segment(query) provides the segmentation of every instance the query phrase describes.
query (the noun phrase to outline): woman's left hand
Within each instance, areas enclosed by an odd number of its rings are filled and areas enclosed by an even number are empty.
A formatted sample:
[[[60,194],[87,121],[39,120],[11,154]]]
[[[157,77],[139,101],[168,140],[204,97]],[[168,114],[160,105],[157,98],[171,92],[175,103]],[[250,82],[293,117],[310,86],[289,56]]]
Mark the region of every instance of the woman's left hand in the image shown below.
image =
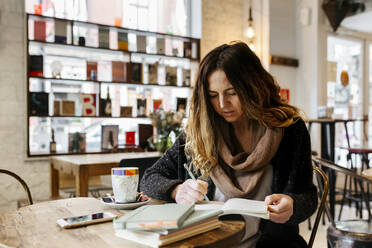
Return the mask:
[[[284,223],[288,221],[293,214],[293,200],[290,196],[283,194],[273,194],[265,197],[265,204],[267,204],[268,205],[269,215],[270,220],[276,223]]]

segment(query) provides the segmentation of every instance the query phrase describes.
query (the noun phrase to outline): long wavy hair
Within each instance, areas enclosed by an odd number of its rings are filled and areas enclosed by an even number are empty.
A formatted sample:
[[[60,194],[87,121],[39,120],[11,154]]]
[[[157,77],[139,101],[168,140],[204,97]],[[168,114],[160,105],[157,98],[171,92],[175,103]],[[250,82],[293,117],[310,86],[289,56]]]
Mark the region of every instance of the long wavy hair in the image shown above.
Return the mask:
[[[250,49],[244,42],[235,42],[230,44],[225,44],[218,47],[209,52],[202,60],[200,64],[192,96],[190,102],[190,107],[189,116],[185,130],[186,136],[186,140],[185,151],[187,156],[192,159],[193,169],[201,175],[208,176],[210,171],[216,164],[218,160],[218,155],[217,138],[221,131],[220,127],[225,120],[214,110],[210,102],[208,93],[209,85],[208,78],[215,70],[221,70],[225,72],[227,78],[234,88],[238,96],[241,103],[243,113],[250,119],[256,120],[259,124],[263,125],[267,128],[282,127],[287,127],[293,123],[301,117],[299,109],[284,102],[280,97],[280,88],[273,78],[263,67],[258,57]]]

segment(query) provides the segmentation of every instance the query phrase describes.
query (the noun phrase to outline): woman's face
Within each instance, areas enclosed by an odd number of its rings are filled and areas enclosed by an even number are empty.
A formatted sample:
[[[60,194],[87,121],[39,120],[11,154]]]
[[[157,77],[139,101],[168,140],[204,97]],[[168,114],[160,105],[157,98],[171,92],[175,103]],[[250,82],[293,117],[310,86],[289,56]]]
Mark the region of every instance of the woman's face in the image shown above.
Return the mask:
[[[220,70],[216,70],[209,76],[208,81],[209,86],[208,91],[209,99],[215,111],[227,121],[231,123],[236,122],[243,117],[243,113],[240,101],[238,96],[234,88],[228,80],[224,71]]]

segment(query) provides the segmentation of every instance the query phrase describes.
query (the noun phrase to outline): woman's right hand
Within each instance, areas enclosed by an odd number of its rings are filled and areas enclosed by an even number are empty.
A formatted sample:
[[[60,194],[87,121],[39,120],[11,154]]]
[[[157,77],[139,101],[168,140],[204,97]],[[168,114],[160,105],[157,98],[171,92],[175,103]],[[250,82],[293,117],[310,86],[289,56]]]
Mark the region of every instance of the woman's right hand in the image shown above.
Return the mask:
[[[177,186],[176,187],[172,192],[172,199],[173,199],[178,203],[193,203],[202,201],[204,199],[204,195],[207,193],[208,183],[204,181],[200,180],[196,180],[188,179],[183,183]]]

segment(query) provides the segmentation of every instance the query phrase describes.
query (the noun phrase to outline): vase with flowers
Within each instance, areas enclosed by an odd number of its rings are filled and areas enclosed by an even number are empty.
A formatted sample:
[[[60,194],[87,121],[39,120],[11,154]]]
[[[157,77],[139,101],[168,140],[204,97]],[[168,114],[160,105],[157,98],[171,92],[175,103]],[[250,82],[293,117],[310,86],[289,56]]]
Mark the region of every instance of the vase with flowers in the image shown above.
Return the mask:
[[[159,151],[163,153],[169,148],[170,148],[175,141],[176,137],[182,132],[182,121],[185,116],[185,111],[181,110],[176,112],[174,111],[165,111],[161,106],[159,109],[149,114],[152,121],[152,124],[155,128],[155,135],[149,139],[150,146]]]

